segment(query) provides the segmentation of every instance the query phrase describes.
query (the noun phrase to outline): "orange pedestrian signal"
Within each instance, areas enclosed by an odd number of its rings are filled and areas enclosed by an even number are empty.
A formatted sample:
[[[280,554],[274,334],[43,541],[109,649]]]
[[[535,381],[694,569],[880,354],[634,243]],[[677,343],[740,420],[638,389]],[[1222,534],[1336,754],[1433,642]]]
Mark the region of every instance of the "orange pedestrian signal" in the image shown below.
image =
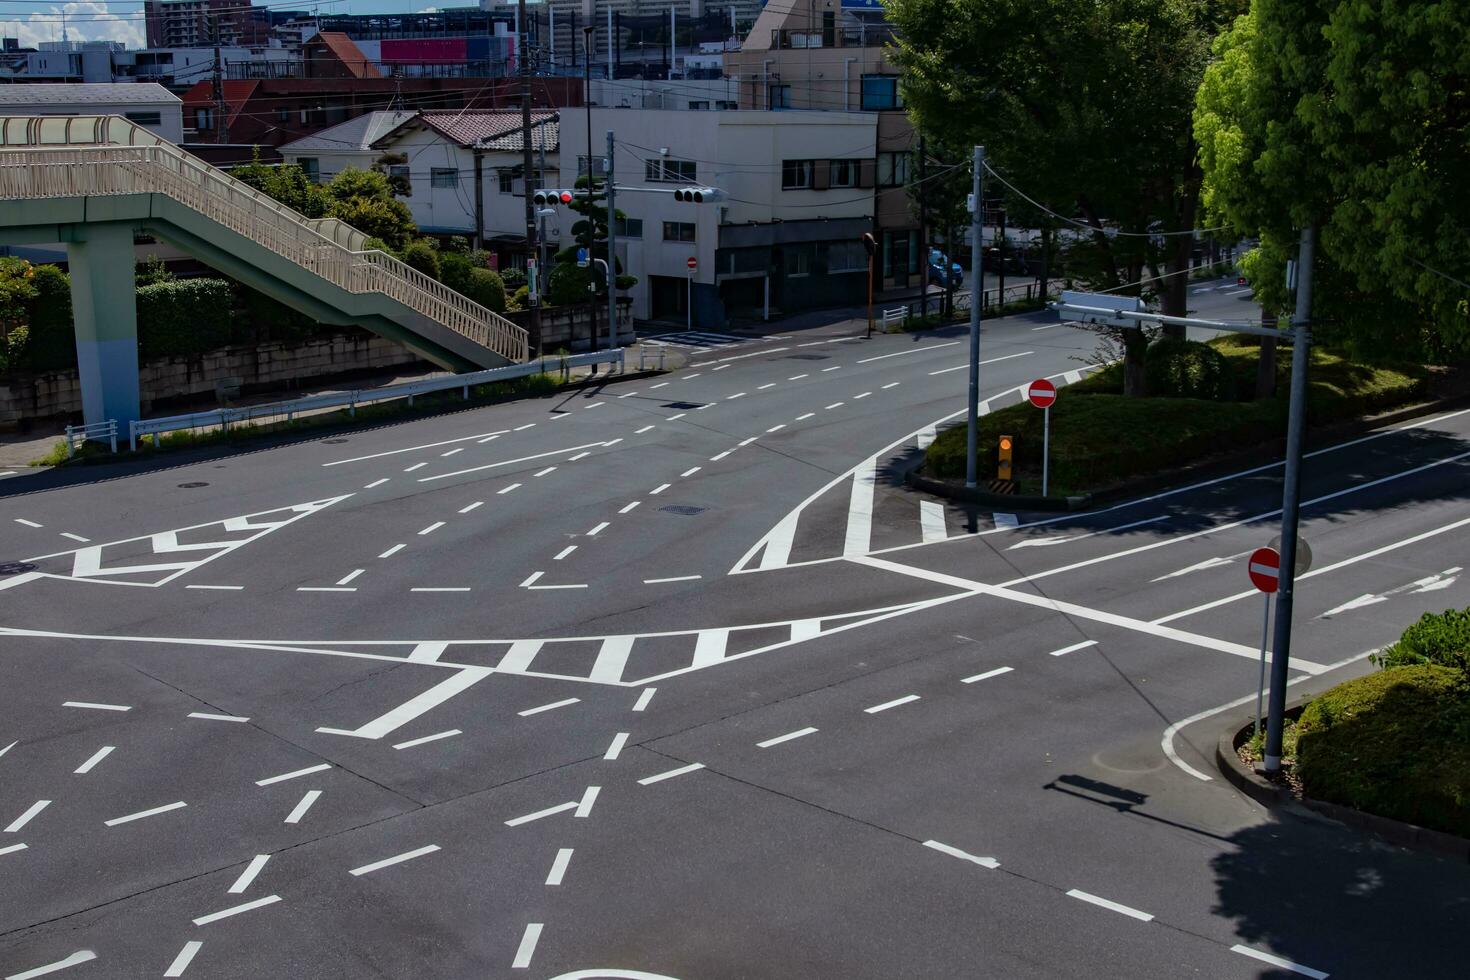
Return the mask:
[[[1009,435],[1001,435],[999,439],[998,456],[997,479],[1008,481],[1012,479],[1012,461],[1013,437]]]

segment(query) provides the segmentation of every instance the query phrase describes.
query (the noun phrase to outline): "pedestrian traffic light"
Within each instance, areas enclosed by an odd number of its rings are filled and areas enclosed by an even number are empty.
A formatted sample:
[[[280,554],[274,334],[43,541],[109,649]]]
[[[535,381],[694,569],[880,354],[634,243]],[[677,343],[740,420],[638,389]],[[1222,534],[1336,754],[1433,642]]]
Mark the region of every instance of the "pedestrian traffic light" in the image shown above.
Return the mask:
[[[571,204],[575,197],[574,192],[568,189],[542,189],[534,192],[533,201],[536,206],[565,206]]]
[[[699,204],[719,202],[725,198],[724,192],[716,188],[704,187],[686,187],[677,189],[674,193],[676,202],[693,203]]]
[[[1012,461],[1013,439],[1012,435],[1000,435],[998,449],[998,463],[997,478],[1001,480],[1012,480]]]

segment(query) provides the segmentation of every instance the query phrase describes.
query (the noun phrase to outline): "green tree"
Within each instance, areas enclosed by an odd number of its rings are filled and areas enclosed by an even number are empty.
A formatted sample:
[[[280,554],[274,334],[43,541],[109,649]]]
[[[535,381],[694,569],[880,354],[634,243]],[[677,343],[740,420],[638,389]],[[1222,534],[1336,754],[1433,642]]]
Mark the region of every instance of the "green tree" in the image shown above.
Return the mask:
[[[403,153],[385,152],[373,162],[373,170],[383,174],[387,177],[392,194],[398,197],[410,197],[412,193],[411,178],[405,173],[394,175],[392,171],[396,167],[407,167],[409,163],[409,157]]]
[[[1102,287],[1135,294],[1159,293],[1165,313],[1185,313],[1184,274],[1193,242],[1186,236],[1159,237],[1156,233],[1191,229],[1195,224],[1200,177],[1191,132],[1191,112],[1212,36],[1239,3],[1230,0],[1050,0],[888,0],[889,15],[900,30],[899,52],[906,103],[921,129],[955,147],[985,144],[989,161],[1029,196],[1090,229],[1090,248]],[[1148,342],[1140,330],[1123,331],[1126,392],[1143,394],[1143,352]],[[1145,290],[1145,273],[1159,288]]]
[[[326,215],[340,220],[369,236],[380,240],[395,250],[404,248],[418,232],[407,205],[394,197],[387,177],[382,173],[348,167],[334,176],[325,189],[328,200]]]
[[[441,280],[441,266],[439,254],[430,241],[426,239],[421,239],[408,243],[400,258],[405,264],[431,278],[437,281]]]
[[[319,218],[325,215],[328,202],[320,185],[314,183],[300,166],[292,164],[268,165],[261,162],[258,146],[250,163],[229,170],[231,176],[282,203],[308,218]]]

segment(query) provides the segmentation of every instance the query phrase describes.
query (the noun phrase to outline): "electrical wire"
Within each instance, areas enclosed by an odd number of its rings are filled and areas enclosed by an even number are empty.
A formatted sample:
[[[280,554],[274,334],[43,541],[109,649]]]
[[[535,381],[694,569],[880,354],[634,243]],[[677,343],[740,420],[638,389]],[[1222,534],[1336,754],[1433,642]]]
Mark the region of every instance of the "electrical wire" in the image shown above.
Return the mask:
[[[1175,231],[1145,232],[1130,232],[1113,229],[1102,229],[1061,214],[1035,200],[1017,188],[994,169],[987,161],[984,165],[987,171],[1015,194],[1039,210],[1059,220],[1090,232],[1119,237],[1154,238],[1187,235],[1193,236],[1226,230],[1229,226],[1220,226],[1212,228],[1199,228]]]
[[[1420,261],[1414,258],[1410,257],[1409,261],[1423,269],[1438,277],[1468,290],[1470,290],[1470,284],[1431,267]]]

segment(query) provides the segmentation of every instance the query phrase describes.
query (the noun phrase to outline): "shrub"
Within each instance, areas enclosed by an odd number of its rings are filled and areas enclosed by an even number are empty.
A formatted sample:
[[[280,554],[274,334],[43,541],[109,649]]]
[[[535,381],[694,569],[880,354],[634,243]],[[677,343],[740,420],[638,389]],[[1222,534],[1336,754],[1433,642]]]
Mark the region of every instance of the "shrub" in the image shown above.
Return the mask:
[[[527,275],[523,270],[515,268],[509,268],[498,271],[506,289],[512,293],[527,285]]]
[[[523,285],[516,289],[509,302],[509,309],[516,310],[524,310],[528,308],[530,304],[529,298],[530,292],[528,285]]]
[[[137,288],[137,313],[140,353],[145,359],[174,355],[193,355],[228,344],[232,338],[234,323],[233,290],[230,282],[222,279],[200,278],[164,282]]]
[[[1426,613],[1406,630],[1398,641],[1376,657],[1376,662],[1385,669],[1413,665],[1433,664],[1456,669],[1470,675],[1470,610],[1447,610],[1442,613]]]
[[[437,281],[441,279],[441,267],[439,254],[427,240],[417,240],[406,246],[400,259],[407,265]]]
[[[471,272],[469,287],[463,292],[467,297],[496,313],[504,313],[506,309],[506,297],[504,283],[496,272],[487,268],[474,268]]]
[[[76,349],[69,275],[54,265],[36,266],[31,282],[36,294],[28,305],[29,343],[23,366],[34,371],[68,370],[76,367]]]
[[[1149,346],[1145,356],[1146,380],[1148,395],[1156,397],[1209,399],[1218,401],[1231,399],[1234,387],[1234,377],[1229,364],[1221,353],[1206,343],[1168,339],[1162,339]]]

